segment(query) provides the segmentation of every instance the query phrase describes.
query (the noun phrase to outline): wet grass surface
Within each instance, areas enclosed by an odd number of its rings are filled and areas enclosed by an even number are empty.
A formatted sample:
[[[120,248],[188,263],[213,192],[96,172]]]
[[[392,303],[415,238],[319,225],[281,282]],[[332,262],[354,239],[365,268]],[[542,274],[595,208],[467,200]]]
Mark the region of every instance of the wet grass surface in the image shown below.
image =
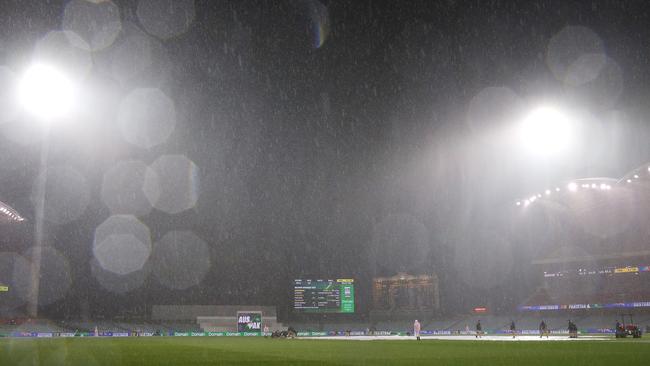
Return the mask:
[[[646,364],[650,359],[650,343],[647,339],[567,342],[504,342],[425,340],[420,342],[412,341],[391,341],[298,340],[251,338],[163,338],[115,338],[111,339],[77,338],[42,339],[0,339],[0,365],[242,365],[469,365],[585,365]]]

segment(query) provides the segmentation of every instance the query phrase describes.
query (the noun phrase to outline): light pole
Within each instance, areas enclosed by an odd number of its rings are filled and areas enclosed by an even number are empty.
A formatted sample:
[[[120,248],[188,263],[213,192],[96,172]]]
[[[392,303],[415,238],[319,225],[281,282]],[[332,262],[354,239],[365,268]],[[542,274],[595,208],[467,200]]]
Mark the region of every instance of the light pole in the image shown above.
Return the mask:
[[[39,164],[39,173],[37,179],[33,198],[35,207],[35,221],[34,244],[32,250],[30,281],[31,286],[28,298],[28,312],[30,317],[34,318],[38,317],[38,303],[44,232],[45,195],[47,180],[47,159],[49,148],[49,132],[52,124],[67,116],[73,107],[75,96],[74,85],[66,75],[56,68],[50,65],[36,62],[26,69],[18,86],[18,102],[26,113],[32,116],[42,127],[42,143]]]

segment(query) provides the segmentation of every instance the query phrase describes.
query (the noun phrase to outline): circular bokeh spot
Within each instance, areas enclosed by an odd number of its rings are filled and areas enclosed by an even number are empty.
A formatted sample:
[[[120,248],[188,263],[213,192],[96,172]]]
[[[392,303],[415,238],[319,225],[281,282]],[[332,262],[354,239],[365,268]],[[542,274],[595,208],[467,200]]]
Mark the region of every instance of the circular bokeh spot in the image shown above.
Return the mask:
[[[123,25],[122,35],[118,44],[107,51],[110,71],[111,76],[127,91],[137,87],[167,87],[174,81],[172,76],[174,65],[166,48],[160,41],[148,35],[136,26],[126,21]]]
[[[199,191],[199,181],[198,168],[193,162],[183,155],[164,155],[159,158],[149,167],[152,169],[147,171],[144,188],[145,194],[154,207],[169,214],[175,214],[189,209],[194,207],[198,199]]]
[[[151,246],[151,240],[149,228],[134,216],[130,215],[112,215],[96,228],[94,237],[95,243],[100,243],[111,235],[130,234],[147,246]]]
[[[95,244],[93,252],[95,257],[103,268],[111,272],[121,275],[129,274],[142,268],[148,259],[151,249],[131,234],[114,234],[109,236],[101,242]]]
[[[306,16],[309,23],[309,31],[311,38],[311,45],[315,48],[321,48],[329,36],[330,30],[330,25],[329,12],[326,6],[318,0],[301,0],[302,4],[306,9]]]
[[[171,231],[164,236],[155,244],[152,259],[153,270],[155,275],[160,283],[168,288],[180,290],[188,288],[197,285],[203,280],[211,265],[209,248],[205,242],[190,231]]]
[[[164,40],[181,35],[188,30],[195,18],[195,11],[194,0],[139,0],[136,13],[141,24],[148,33]]]
[[[84,49],[73,46],[73,44],[81,44],[86,43],[76,33],[69,31],[51,31],[44,37],[37,42],[34,53],[34,57],[38,62],[52,66],[64,74],[67,78],[78,81],[83,80],[88,74],[92,66],[92,61],[90,53]]]
[[[136,217],[129,215],[115,215],[110,217],[96,228],[93,246],[93,254],[99,265],[105,270],[120,275],[125,275],[142,269],[149,258],[151,251],[151,243],[150,232],[147,226],[140,222]]]
[[[65,166],[48,167],[46,171],[40,174],[34,182],[32,193],[32,201],[37,204],[39,190],[45,187],[44,202],[44,218],[48,221],[57,224],[64,224],[75,220],[81,217],[85,210],[89,202],[90,196],[89,189],[84,176],[73,168]]]
[[[79,0],[71,0],[65,7],[63,19],[63,29],[66,31],[72,31],[80,37],[68,38],[73,46],[90,51],[97,51],[108,47],[113,44],[121,29],[121,22],[119,8],[110,0],[99,1]],[[80,38],[84,42],[79,42]]]
[[[573,86],[577,86],[585,84],[597,78],[607,63],[607,56],[600,53],[587,53],[579,56],[576,61],[569,66],[564,80],[567,85]]]
[[[108,170],[104,175],[101,193],[102,200],[109,209],[112,214],[131,214],[137,216],[142,216],[146,215],[150,212],[152,207],[150,202],[144,194],[144,185],[146,173],[150,175],[151,194],[154,195],[158,192],[158,180],[155,172],[154,172],[141,161],[125,161],[118,163]]]
[[[127,35],[115,48],[112,53],[111,64],[110,68],[112,77],[123,85],[136,78],[147,70],[153,63],[153,43],[150,37],[140,31],[136,31],[131,34]]]
[[[134,90],[125,97],[120,104],[118,115],[118,123],[121,131],[125,139],[129,142],[139,147],[148,149],[154,146],[164,143],[169,137],[173,131],[176,123],[176,113],[174,104],[171,99],[164,94],[161,90],[154,88],[143,88]]]
[[[623,91],[624,83],[623,76],[623,72],[617,62],[606,56],[604,64],[595,78],[575,88],[574,92],[579,99],[580,96],[588,98],[591,103],[599,108],[611,108],[616,106]]]
[[[121,294],[129,292],[140,288],[148,277],[150,272],[150,266],[146,263],[142,269],[123,275],[112,272],[105,269],[103,267],[95,257],[91,261],[91,272],[93,276],[104,289],[114,293]]]
[[[590,29],[582,26],[567,26],[551,38],[548,45],[546,59],[547,65],[556,78],[561,81],[565,81],[569,70],[574,63],[578,62],[573,68],[573,73],[577,75],[575,69],[584,65],[589,64],[593,66],[594,62],[594,54],[605,55],[603,43],[599,36]],[[569,79],[582,82],[591,75],[589,72],[583,72],[583,76],[578,77],[574,75]],[[581,61],[577,61],[584,55],[591,55]]]

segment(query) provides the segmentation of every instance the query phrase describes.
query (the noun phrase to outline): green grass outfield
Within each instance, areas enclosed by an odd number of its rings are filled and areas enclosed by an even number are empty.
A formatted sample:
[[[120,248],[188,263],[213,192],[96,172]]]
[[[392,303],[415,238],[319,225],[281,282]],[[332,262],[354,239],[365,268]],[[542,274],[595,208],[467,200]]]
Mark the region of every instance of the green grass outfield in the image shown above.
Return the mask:
[[[85,366],[106,365],[309,365],[543,365],[644,365],[650,363],[650,342],[644,339],[634,340],[525,342],[424,340],[420,342],[399,340],[371,341],[268,339],[258,338],[199,338],[145,337],[101,339],[88,338],[20,339],[0,338],[0,365],[81,365]]]

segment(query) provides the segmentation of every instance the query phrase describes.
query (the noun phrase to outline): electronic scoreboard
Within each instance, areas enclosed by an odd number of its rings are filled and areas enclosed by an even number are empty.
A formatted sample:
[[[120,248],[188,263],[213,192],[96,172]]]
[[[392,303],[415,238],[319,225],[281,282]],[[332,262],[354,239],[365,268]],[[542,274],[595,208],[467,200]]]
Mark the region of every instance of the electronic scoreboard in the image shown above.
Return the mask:
[[[294,311],[310,313],[354,313],[355,309],[354,279],[296,279],[294,282]]]

